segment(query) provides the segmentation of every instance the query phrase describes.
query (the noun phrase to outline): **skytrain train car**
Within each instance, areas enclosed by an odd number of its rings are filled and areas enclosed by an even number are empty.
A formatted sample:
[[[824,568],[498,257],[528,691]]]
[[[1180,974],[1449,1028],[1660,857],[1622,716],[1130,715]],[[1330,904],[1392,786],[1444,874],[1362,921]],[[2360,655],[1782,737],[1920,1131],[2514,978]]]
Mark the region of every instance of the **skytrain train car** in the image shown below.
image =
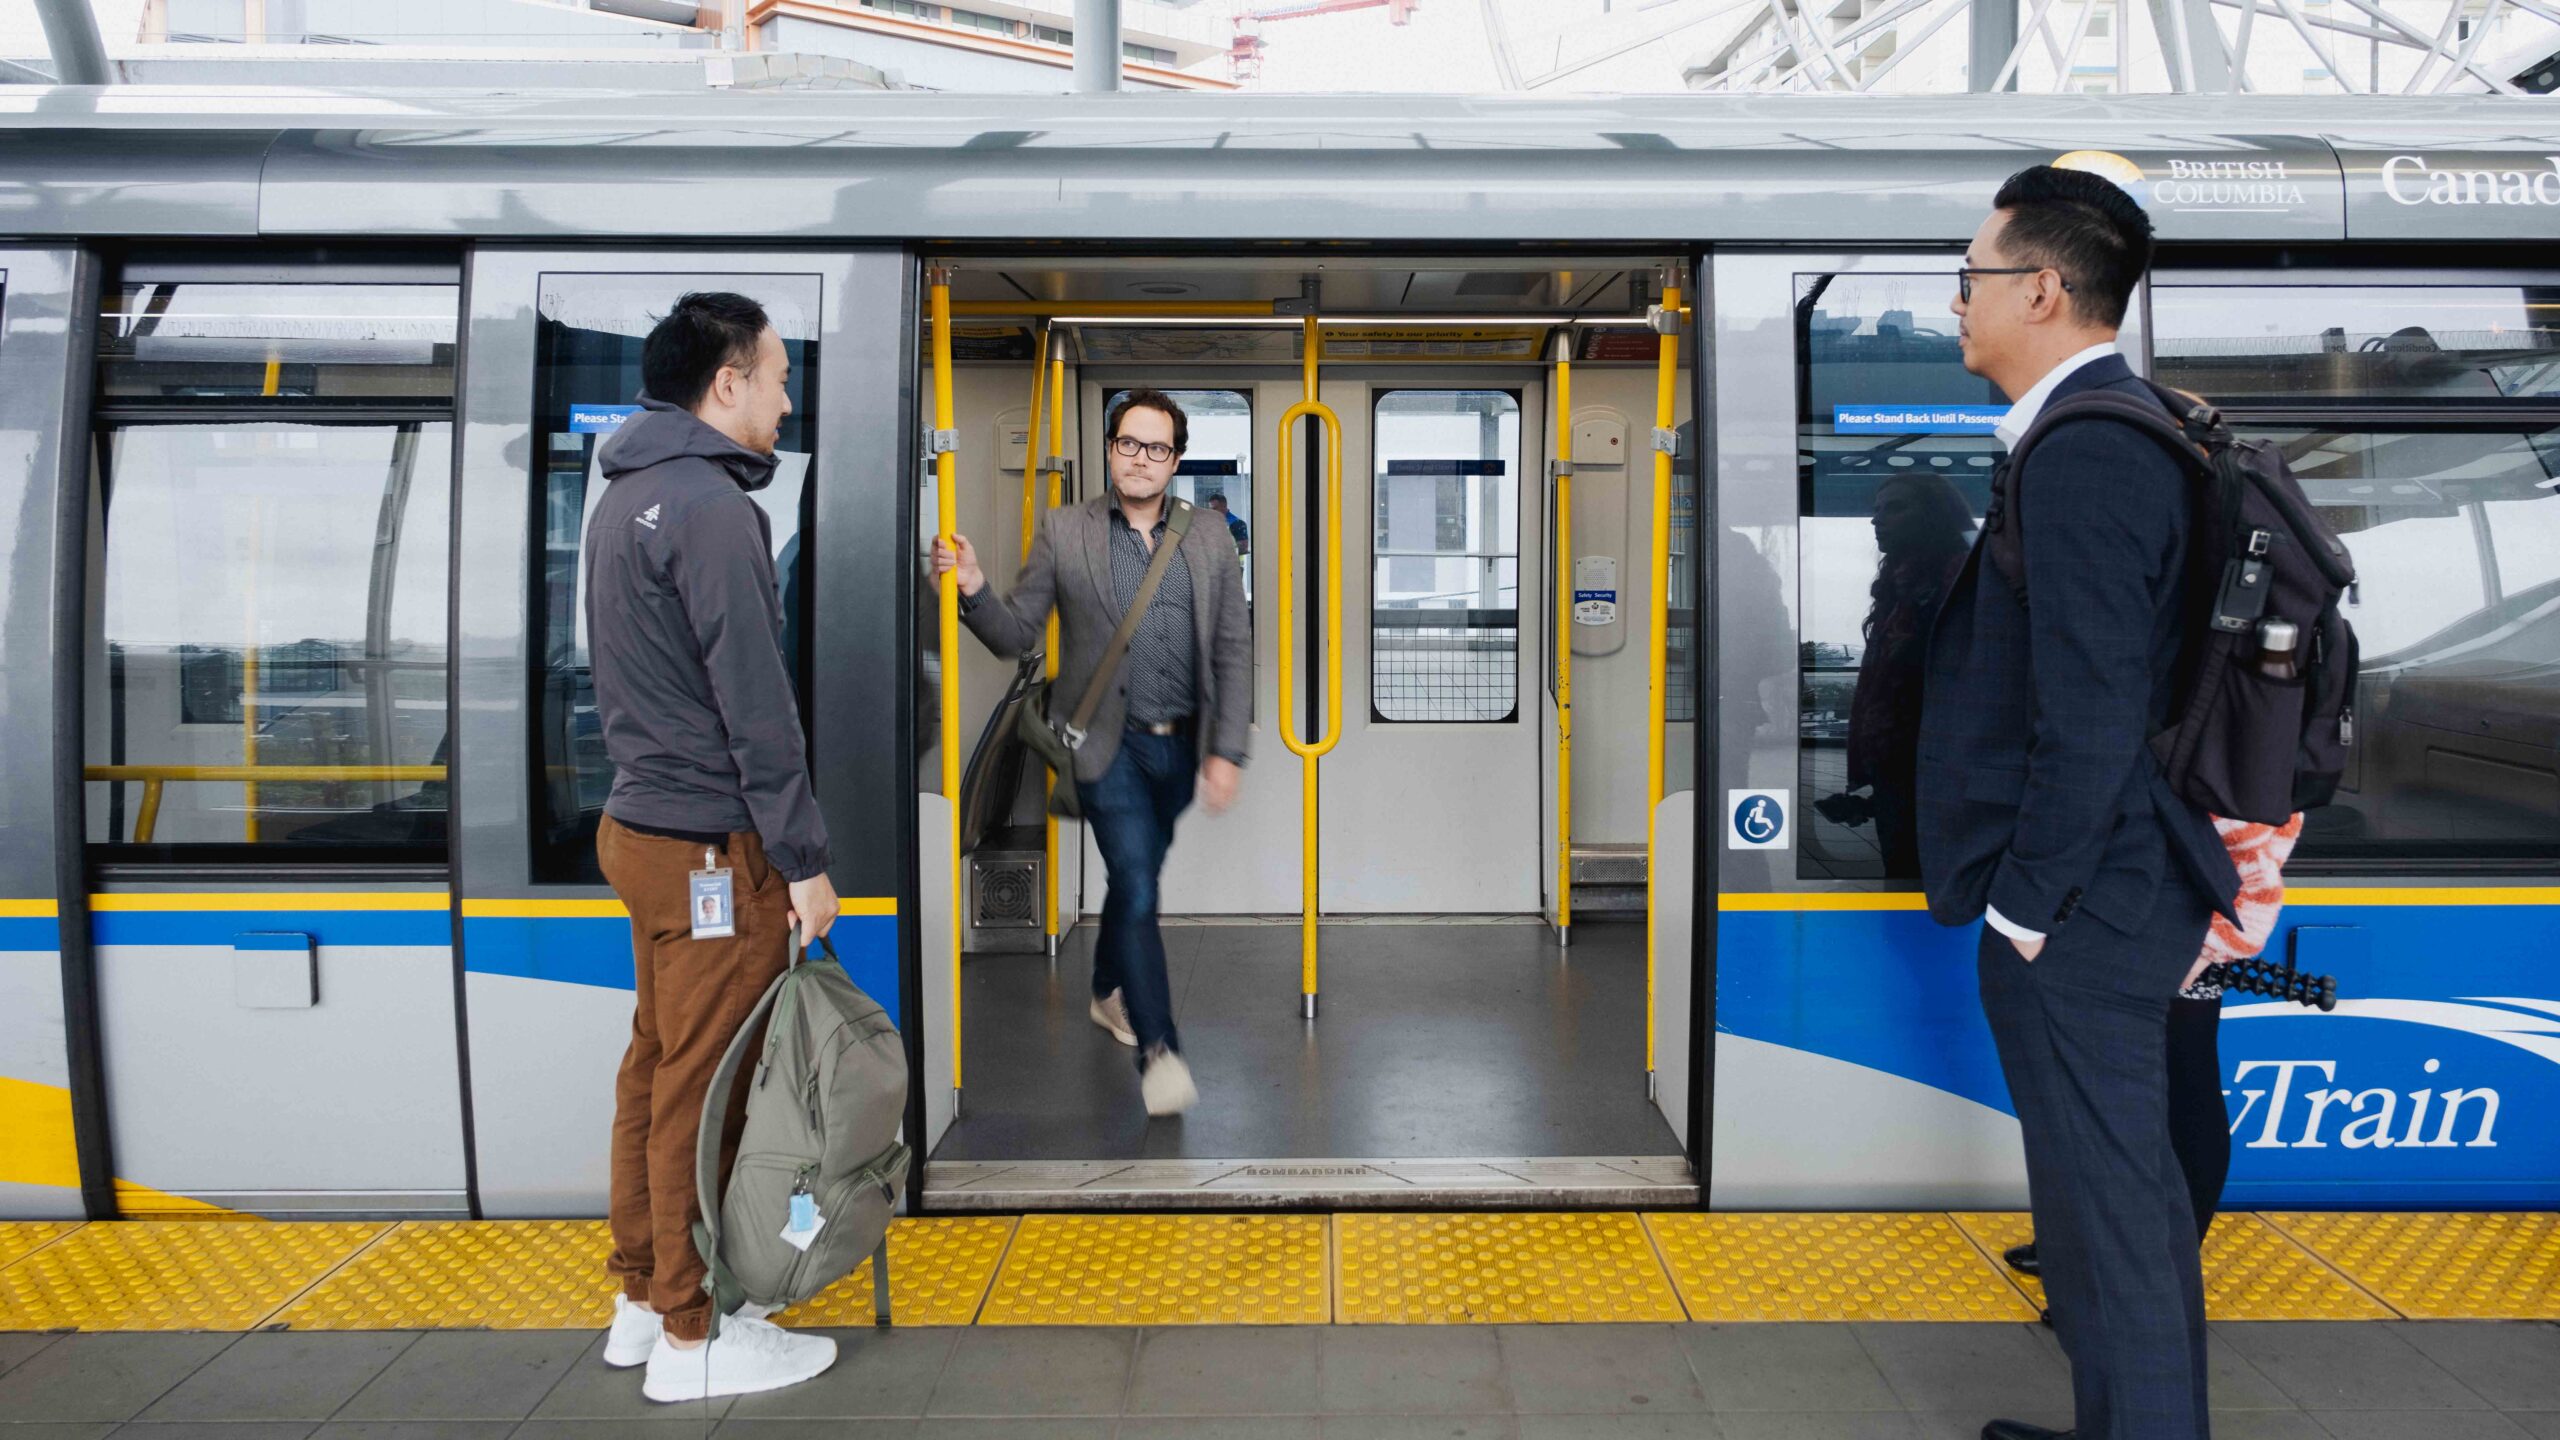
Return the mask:
[[[2266,97],[1477,99],[876,94],[486,95],[10,88],[0,95],[0,1100],[0,1215],[558,1216],[602,1211],[612,1075],[630,1026],[630,923],[598,874],[591,841],[609,783],[587,669],[579,549],[601,445],[635,403],[641,337],[682,292],[735,289],[763,303],[792,354],[793,408],[768,509],[851,973],[899,1018],[914,1065],[910,1209],[1431,1206],[2018,1207],[2024,1170],[1962,933],[1932,926],[1916,892],[1905,799],[1856,742],[1905,705],[1906,601],[1972,543],[2006,402],[1958,362],[1953,267],[2004,176],[2064,158],[2123,183],[2152,214],[2162,248],[2123,338],[2129,357],[2278,444],[2354,555],[2363,672],[2347,786],[2310,820],[2271,960],[2336,979],[2335,1009],[2234,995],[2221,1034],[2239,1204],[2534,1208],[2560,1198],[2560,429],[2560,122],[2538,100]],[[1177,493],[1225,508],[1253,609],[1255,747],[1238,805],[1185,818],[1164,883],[1178,1010],[1205,1100],[1180,1122],[1146,1122],[1126,1054],[1082,1014],[1101,866],[1078,826],[1045,819],[1041,776],[981,736],[1024,674],[945,623],[925,546],[956,529],[1007,575],[1047,508],[1100,494],[1108,407],[1139,385],[1175,392],[1191,420]]]

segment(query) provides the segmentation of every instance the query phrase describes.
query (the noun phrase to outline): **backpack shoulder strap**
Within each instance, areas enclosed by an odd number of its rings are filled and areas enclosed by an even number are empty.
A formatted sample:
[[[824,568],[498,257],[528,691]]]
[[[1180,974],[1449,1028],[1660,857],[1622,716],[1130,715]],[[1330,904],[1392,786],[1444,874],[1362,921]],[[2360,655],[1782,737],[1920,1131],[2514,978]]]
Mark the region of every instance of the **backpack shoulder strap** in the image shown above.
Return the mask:
[[[2155,385],[2151,387],[2162,403],[2153,405],[2127,394],[2106,390],[2083,391],[2053,403],[2044,410],[2008,456],[2012,475],[2021,475],[2026,458],[2040,441],[2061,425],[2084,419],[2110,419],[2126,424],[2150,436],[2192,472],[2204,469],[2208,463],[2200,447],[2211,430],[2201,434],[2163,410],[2162,405],[2178,406],[2185,398]]]
[[[1167,521],[1168,533],[1159,543],[1131,603],[1108,642],[1092,678],[1070,719],[1071,729],[1079,735],[1086,731],[1134,636],[1190,526],[1194,507],[1177,497],[1167,497],[1172,508]]]

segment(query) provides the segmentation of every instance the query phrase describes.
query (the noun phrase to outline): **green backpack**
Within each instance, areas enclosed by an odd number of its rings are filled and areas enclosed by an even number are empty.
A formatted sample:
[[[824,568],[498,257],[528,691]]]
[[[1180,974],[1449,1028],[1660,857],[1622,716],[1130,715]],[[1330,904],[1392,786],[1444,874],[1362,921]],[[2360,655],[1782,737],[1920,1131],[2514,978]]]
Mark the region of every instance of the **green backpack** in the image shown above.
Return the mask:
[[[873,1287],[878,1324],[890,1323],[887,1229],[910,1163],[909,1148],[897,1140],[908,1094],[908,1060],[900,1033],[883,1008],[852,983],[822,936],[823,959],[809,958],[795,925],[791,939],[792,960],[761,997],[725,1051],[705,1096],[695,1164],[701,1218],[695,1225],[695,1244],[706,1263],[715,1324],[745,1301],[773,1309],[804,1301],[850,1273],[867,1254],[874,1259]],[[737,1159],[724,1191],[718,1171],[726,1104],[760,1021],[771,1015],[751,1081]]]

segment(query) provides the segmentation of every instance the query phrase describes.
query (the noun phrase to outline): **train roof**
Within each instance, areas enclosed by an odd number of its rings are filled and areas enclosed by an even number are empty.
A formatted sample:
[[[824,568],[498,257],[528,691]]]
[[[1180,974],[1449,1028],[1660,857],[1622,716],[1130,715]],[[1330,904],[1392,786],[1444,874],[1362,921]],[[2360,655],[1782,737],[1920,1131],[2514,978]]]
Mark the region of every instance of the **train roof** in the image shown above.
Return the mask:
[[[2530,241],[2560,238],[2560,108],[2536,97],[2025,96],[1770,96],[1530,97],[1197,95],[1011,96],[915,92],[455,93],[130,86],[0,88],[0,232],[21,236],[878,241],[1004,245],[1059,241],[1153,246],[1248,241],[1438,245],[1943,242],[1968,238],[2002,177],[2070,152],[2128,184],[2173,242]]]

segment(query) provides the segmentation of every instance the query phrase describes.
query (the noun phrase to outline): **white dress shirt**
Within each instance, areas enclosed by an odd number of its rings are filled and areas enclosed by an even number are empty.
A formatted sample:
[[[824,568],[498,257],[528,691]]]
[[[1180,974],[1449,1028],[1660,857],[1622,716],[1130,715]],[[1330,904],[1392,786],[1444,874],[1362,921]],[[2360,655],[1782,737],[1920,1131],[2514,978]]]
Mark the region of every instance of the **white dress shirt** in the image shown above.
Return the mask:
[[[2013,450],[2033,425],[2058,385],[2069,376],[2092,363],[2118,353],[2113,340],[2091,346],[2060,361],[2019,398],[1994,426],[1994,434],[2005,450]],[[2019,925],[2003,916],[1995,907],[1987,907],[1986,922],[1995,930],[2018,943],[2042,943],[2048,934]]]

